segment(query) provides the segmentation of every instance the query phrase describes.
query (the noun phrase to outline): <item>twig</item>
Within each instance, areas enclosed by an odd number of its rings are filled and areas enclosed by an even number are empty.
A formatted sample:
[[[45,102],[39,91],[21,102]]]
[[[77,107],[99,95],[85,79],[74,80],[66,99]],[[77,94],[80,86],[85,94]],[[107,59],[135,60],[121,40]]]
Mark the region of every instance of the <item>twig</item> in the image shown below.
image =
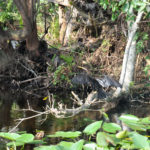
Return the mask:
[[[28,117],[19,119],[16,119],[19,121],[16,126],[9,131],[9,132],[13,132],[23,121],[27,120],[40,116],[44,114],[48,114],[49,113],[49,109],[48,111],[42,112],[38,112],[38,114]],[[33,111],[33,110],[32,109],[32,111]]]
[[[77,94],[75,94],[72,90],[71,93],[74,97],[76,99],[73,99],[77,104],[81,106],[83,103],[82,99],[81,101]]]
[[[33,70],[28,68],[24,65],[22,63],[18,62],[21,66],[33,74],[34,74],[35,77],[37,77],[37,75]]]
[[[34,80],[36,80],[42,78],[48,78],[45,76],[36,76],[38,77],[27,79],[28,80],[18,81],[19,84],[27,83],[25,82],[30,82]]]

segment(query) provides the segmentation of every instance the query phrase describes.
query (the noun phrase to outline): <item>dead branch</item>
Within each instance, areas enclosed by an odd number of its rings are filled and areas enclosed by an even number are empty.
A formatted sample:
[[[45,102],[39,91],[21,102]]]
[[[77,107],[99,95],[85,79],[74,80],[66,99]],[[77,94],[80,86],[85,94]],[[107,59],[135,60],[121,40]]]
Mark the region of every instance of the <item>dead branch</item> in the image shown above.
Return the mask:
[[[48,78],[45,76],[36,76],[38,77],[27,79],[28,80],[18,81],[18,83],[19,85],[25,83],[30,82],[34,80],[43,79]]]
[[[46,110],[43,112],[33,110],[28,103],[28,109],[23,109],[23,111],[30,111],[36,113],[35,115],[29,117],[23,118],[18,119],[17,121],[19,121],[15,127],[8,132],[13,132],[23,121],[31,119],[42,115],[46,115],[46,117],[45,117],[46,119],[48,114],[52,114],[57,118],[67,118],[72,117],[80,113],[81,112],[86,110],[91,111],[91,110],[96,111],[100,111],[100,108],[103,108],[103,112],[105,112],[115,107],[117,107],[116,106],[118,102],[116,100],[112,101],[104,100],[98,100],[98,93],[95,91],[91,92],[86,99],[84,103],[83,102],[76,94],[72,92],[73,95],[76,100],[75,100],[79,106],[80,107],[68,109],[64,104],[61,103],[60,102],[56,108],[55,104],[55,100],[52,94],[49,93],[49,90],[48,93],[48,100],[49,104],[46,106]],[[99,105],[101,107],[99,108],[94,110],[89,107],[93,106],[97,105],[95,106]]]

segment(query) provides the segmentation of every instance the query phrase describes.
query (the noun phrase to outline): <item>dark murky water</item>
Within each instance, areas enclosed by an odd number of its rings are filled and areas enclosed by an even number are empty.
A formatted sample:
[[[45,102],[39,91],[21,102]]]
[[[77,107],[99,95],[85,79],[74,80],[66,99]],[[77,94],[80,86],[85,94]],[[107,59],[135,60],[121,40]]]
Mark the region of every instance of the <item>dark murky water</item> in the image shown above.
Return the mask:
[[[30,96],[30,97],[25,94],[26,93],[21,92],[17,92],[15,91],[14,93],[7,91],[0,91],[0,132],[7,132],[11,130],[17,124],[16,119],[28,117],[34,115],[34,113],[32,112],[27,111],[22,111],[22,109],[24,109],[28,108],[28,102],[30,105],[34,110],[43,111],[47,101],[43,101],[43,97],[39,98],[37,98]],[[46,134],[50,134],[61,130],[76,130],[81,128],[87,124],[88,123],[87,119],[84,120],[84,118],[95,119],[100,119],[100,116],[98,112],[94,113],[93,113],[84,112],[72,118],[62,119],[57,119],[53,116],[49,114],[46,119],[45,115],[22,122],[16,129],[15,131],[26,131],[35,134],[36,130],[44,130]],[[59,100],[62,101],[62,99],[66,99],[65,101],[69,101],[69,94],[67,100],[66,95],[62,96],[61,94],[54,97]],[[46,120],[46,121],[43,120],[47,119]]]
[[[20,92],[16,92],[16,90],[13,94],[12,92],[0,90],[0,132],[7,132],[11,130],[16,124],[16,119],[24,117],[28,117],[34,115],[32,112],[26,112],[21,111],[22,109],[27,108],[27,101],[29,102],[33,109],[40,111],[43,111],[46,101],[43,101],[42,98],[37,98],[30,96],[30,97],[25,94],[26,93]],[[25,121],[19,125],[16,129],[16,131],[27,131],[27,132],[35,134],[37,129],[38,130],[42,130],[47,134],[51,134],[57,131],[68,131],[81,130],[88,124],[90,120],[100,120],[101,116],[98,112],[94,111],[90,112],[86,111],[79,114],[74,117],[66,119],[57,119],[52,116],[53,115],[48,115],[47,119],[43,122],[44,118],[45,120],[45,115]],[[129,104],[129,103],[122,101],[124,102],[120,102],[119,107],[115,108],[107,113],[113,122],[114,116],[113,118],[114,114],[118,114],[118,116],[122,113],[128,113],[136,115],[140,117],[145,117],[149,115],[150,115],[150,104],[146,103],[141,105],[141,103],[135,102]],[[57,95],[57,98],[62,99],[62,94],[61,96]],[[69,102],[69,96],[68,99],[66,98]]]

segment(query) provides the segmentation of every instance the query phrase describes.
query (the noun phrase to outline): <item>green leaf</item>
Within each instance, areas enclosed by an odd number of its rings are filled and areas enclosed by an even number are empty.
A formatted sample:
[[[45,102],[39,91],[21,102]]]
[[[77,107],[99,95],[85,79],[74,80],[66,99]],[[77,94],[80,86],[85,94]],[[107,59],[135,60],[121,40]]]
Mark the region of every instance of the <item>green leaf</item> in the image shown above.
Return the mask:
[[[124,122],[127,126],[133,130],[146,131],[146,129],[147,129],[145,125],[140,123],[141,122],[128,122],[124,121]]]
[[[131,122],[135,121],[133,122],[138,121],[139,121],[139,118],[133,115],[127,114],[123,115],[118,118],[123,121],[133,121]]]
[[[111,19],[113,21],[115,21],[117,17],[115,13],[113,13]]]
[[[116,131],[120,131],[121,129],[121,128],[118,124],[114,123],[104,123],[102,128],[103,128],[104,131],[112,133],[116,133]]]
[[[107,8],[107,4],[105,2],[103,5],[103,9],[106,10]]]
[[[123,4],[122,11],[125,13],[127,13],[129,9],[130,6],[128,1],[124,6]]]
[[[72,56],[60,55],[61,60],[62,59],[69,64],[72,63],[73,59],[73,57]]]
[[[98,133],[96,137],[96,141],[99,146],[104,146],[104,147],[108,146],[109,142],[110,143],[115,146],[120,142],[120,140],[116,138],[114,134],[111,134],[103,132],[98,132]]]
[[[58,144],[59,145],[65,148],[65,150],[70,150],[71,146],[75,143],[71,142],[69,142],[63,141]]]
[[[124,115],[119,118],[119,119],[123,121],[127,126],[134,130],[145,131],[146,131],[147,127],[148,128],[146,124],[145,126],[144,122],[143,124],[139,118],[133,115]]]
[[[86,133],[87,135],[91,135],[96,133],[97,130],[101,128],[102,122],[103,121],[97,121],[89,125],[84,129],[83,133]]]
[[[129,149],[134,149],[135,148],[132,142],[128,139],[126,140],[124,139],[120,141],[119,144],[120,146],[121,144],[121,148],[124,149],[131,150]]]
[[[57,132],[53,135],[49,135],[46,137],[56,137],[69,138],[75,138],[80,136],[81,134],[81,132],[79,131],[73,132],[69,131],[67,132],[59,131]]]
[[[27,143],[30,144],[45,144],[47,143],[42,140],[34,140],[32,141]]]
[[[79,140],[79,141],[75,143],[71,146],[71,150],[82,150],[83,146],[84,140]]]
[[[146,8],[146,4],[144,3],[143,2],[141,6],[140,4],[140,7],[138,11],[141,12],[142,11]]]
[[[146,125],[150,125],[150,117],[146,117],[141,119],[140,118],[140,122],[146,124]]]
[[[148,55],[144,58],[146,59],[150,59],[150,55]]]
[[[0,137],[10,140],[15,140],[20,137],[20,135],[15,133],[10,133],[0,132]]]
[[[98,145],[104,147],[108,146],[108,142],[106,140],[106,133],[102,132],[98,132],[97,136],[96,137],[96,141]]]
[[[148,138],[135,132],[133,132],[128,136],[133,140],[133,144],[134,144],[136,148],[139,148],[148,149],[146,150],[150,149],[150,144],[149,146]]]
[[[55,146],[51,145],[53,146],[42,146],[34,148],[34,150],[63,150],[61,149],[57,146]]]
[[[16,141],[18,142],[11,142],[7,143],[7,146],[12,146],[13,147],[18,146],[22,146],[26,143],[22,142]]]
[[[120,0],[119,2],[119,6],[123,5],[124,4],[126,0]]]
[[[30,134],[22,134],[21,136],[16,139],[16,142],[28,143],[33,141],[34,139],[34,135]]]
[[[124,138],[127,137],[128,133],[127,130],[123,130],[125,131],[121,131],[116,134],[116,137],[120,139],[120,138]]]
[[[84,145],[83,148],[85,150],[96,150],[98,148],[96,143],[88,143]]]

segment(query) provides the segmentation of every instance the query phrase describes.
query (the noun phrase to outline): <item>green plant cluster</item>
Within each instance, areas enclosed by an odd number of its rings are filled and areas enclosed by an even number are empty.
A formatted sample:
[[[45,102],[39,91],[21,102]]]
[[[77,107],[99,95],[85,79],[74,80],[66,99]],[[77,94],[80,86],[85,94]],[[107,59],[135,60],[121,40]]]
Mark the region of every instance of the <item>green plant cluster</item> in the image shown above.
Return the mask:
[[[73,74],[73,73],[72,69],[74,65],[73,58],[72,56],[68,55],[60,55],[60,59],[64,61],[64,63],[63,63],[57,67],[54,73],[53,80],[53,84],[55,85],[59,84],[60,86],[63,85],[64,87],[64,84],[69,85],[71,85],[71,83],[70,79]]]
[[[126,17],[127,20],[134,20],[136,16],[130,11],[132,6],[132,9],[133,7],[135,11],[141,11],[145,9],[146,9],[146,7],[147,3],[142,0],[120,0],[119,2],[115,0],[102,0],[98,3],[106,10],[106,9],[110,9],[112,13],[112,21],[115,21],[118,17],[121,14],[119,13],[123,13],[127,14]]]
[[[1,23],[5,23],[18,20],[18,22],[19,20],[21,24],[22,23],[21,18],[21,17],[18,12],[16,7],[15,6],[13,2],[13,0],[5,0],[7,1],[0,0],[0,21]]]
[[[49,135],[41,140],[34,140],[34,135],[26,133],[22,134],[12,133],[6,133],[2,132],[0,133],[0,137],[7,139],[11,141],[6,144],[7,150],[11,147],[15,148],[19,146],[23,148],[25,144],[39,144],[42,146],[35,147],[34,150],[103,150],[113,150],[122,148],[125,149],[134,149],[149,150],[150,148],[150,144],[149,135],[147,135],[147,132],[150,128],[150,119],[149,117],[143,118],[139,118],[133,115],[131,115],[125,114],[127,115],[123,115],[118,119],[130,130],[122,130],[121,126],[115,123],[108,123],[101,120],[99,121],[94,122],[87,126],[83,131],[84,132],[76,131],[75,132],[69,131],[64,131],[66,132],[61,131],[54,133],[56,134]],[[56,145],[46,145],[45,139],[47,138],[58,138],[65,139]],[[87,138],[83,138],[85,134],[88,139]]]
[[[134,36],[134,40],[137,40],[136,48],[137,52],[138,53],[142,52],[144,50],[145,46],[145,41],[148,41],[149,38],[148,33],[144,32],[137,32],[135,38]]]

